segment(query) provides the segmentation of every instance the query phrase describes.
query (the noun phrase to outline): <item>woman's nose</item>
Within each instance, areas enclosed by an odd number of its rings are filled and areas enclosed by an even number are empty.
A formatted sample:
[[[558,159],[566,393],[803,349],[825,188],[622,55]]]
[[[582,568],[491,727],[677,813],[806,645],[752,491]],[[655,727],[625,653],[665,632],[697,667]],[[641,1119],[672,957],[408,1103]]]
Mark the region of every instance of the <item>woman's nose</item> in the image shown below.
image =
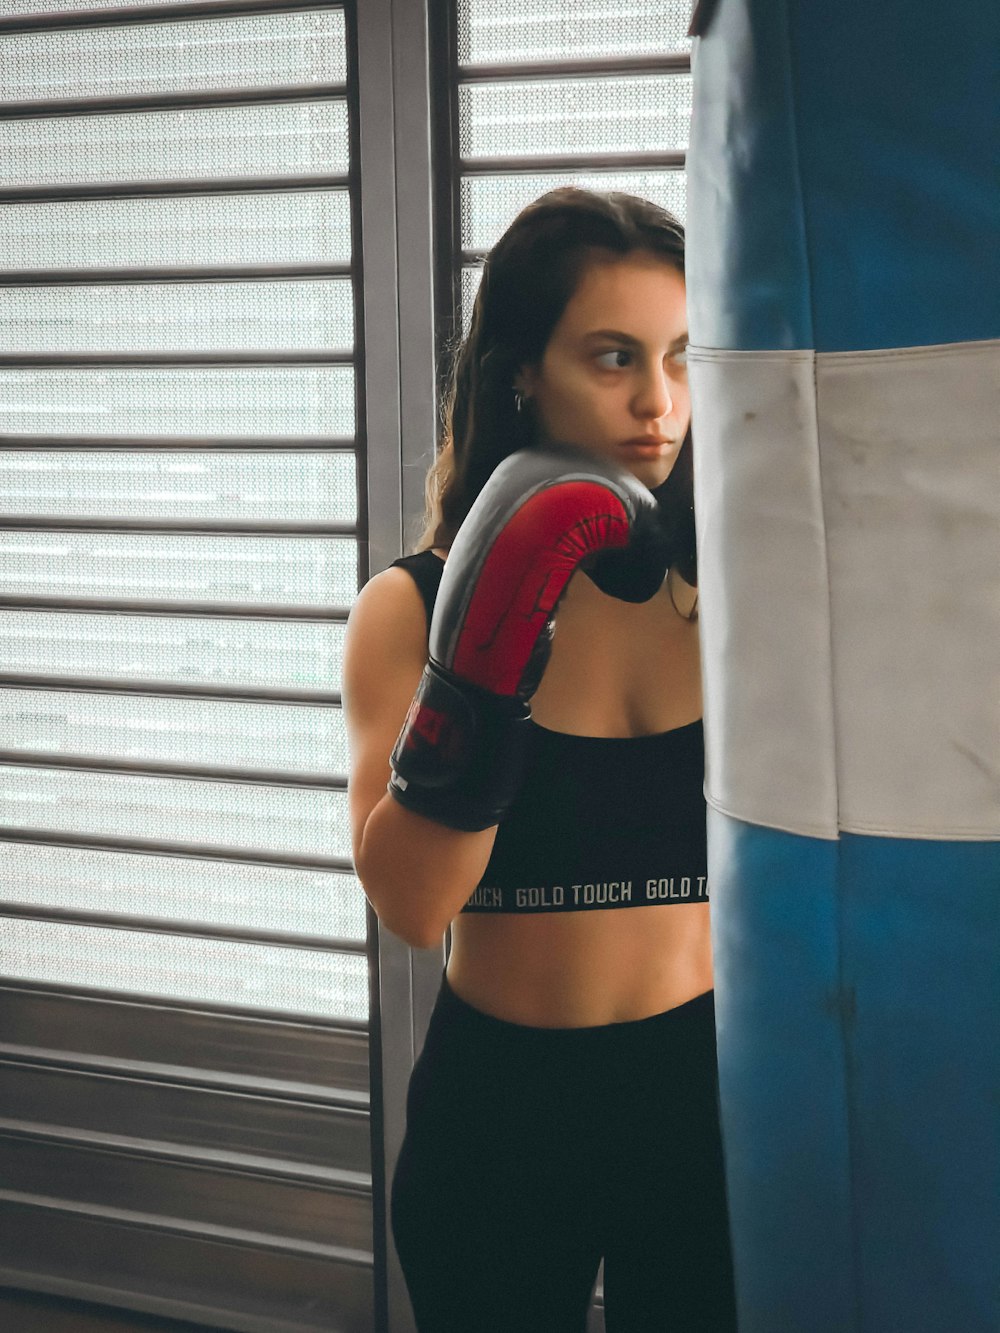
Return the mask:
[[[634,405],[636,415],[645,418],[658,419],[669,414],[673,405],[669,379],[660,368],[645,375],[638,389]]]

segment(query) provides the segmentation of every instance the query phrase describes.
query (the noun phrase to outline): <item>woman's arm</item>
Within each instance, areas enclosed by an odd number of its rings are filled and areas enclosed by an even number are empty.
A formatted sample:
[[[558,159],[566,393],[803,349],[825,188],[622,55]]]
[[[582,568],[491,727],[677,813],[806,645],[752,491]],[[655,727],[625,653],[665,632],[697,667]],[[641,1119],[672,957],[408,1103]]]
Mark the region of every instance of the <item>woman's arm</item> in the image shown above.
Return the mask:
[[[381,922],[413,947],[435,947],[480,881],[492,849],[497,827],[477,832],[459,832],[409,811],[386,793],[390,774],[389,756],[402,727],[427,660],[427,626],[423,602],[411,577],[403,569],[389,569],[373,578],[362,591],[349,617],[345,646],[343,700],[351,753],[349,794],[355,864],[363,886]]]

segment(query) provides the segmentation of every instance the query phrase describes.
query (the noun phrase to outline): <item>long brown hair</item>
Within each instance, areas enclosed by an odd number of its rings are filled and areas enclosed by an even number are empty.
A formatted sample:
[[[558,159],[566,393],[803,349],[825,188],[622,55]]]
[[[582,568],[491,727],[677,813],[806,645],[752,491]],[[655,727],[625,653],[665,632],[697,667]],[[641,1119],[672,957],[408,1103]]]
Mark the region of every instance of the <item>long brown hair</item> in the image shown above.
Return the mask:
[[[651,202],[623,193],[598,193],[566,186],[547,193],[522,210],[486,257],[468,334],[457,350],[444,403],[442,448],[428,475],[426,525],[417,547],[449,546],[476,497],[498,464],[510,454],[533,443],[536,433],[530,412],[519,412],[513,387],[516,374],[524,366],[537,364],[585,269],[595,254],[623,256],[638,252],[655,256],[684,272],[684,230],[675,217]],[[661,503],[674,506],[691,531],[676,562],[685,578],[694,571],[691,447],[690,431],[668,480],[658,491]]]

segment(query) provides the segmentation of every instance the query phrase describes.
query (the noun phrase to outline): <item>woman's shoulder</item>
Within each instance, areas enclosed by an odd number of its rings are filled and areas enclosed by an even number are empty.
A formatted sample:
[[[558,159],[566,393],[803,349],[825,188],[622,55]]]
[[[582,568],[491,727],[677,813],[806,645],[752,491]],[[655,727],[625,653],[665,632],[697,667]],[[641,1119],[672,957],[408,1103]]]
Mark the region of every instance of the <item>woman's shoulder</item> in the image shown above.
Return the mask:
[[[408,642],[425,653],[429,621],[444,561],[430,550],[403,559],[375,575],[365,584],[354,603],[348,621],[348,648],[361,639],[369,649],[385,644],[387,650],[404,651]]]
[[[359,593],[352,607],[348,620],[348,632],[352,637],[395,633],[402,637],[408,637],[411,632],[426,634],[426,617],[423,599],[419,586],[405,567],[391,566],[370,578]]]
[[[396,692],[411,692],[427,660],[427,618],[419,589],[403,568],[391,567],[371,577],[358,595],[348,618],[343,651],[342,692],[345,707],[353,718],[378,714],[386,697],[392,698]]]

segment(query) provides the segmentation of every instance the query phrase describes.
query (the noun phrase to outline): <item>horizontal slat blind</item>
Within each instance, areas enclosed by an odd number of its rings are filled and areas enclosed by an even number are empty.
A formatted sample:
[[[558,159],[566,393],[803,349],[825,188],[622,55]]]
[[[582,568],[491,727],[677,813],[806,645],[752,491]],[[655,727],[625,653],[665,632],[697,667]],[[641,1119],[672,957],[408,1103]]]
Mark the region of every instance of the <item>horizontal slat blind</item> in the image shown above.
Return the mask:
[[[319,608],[348,605],[356,590],[356,543],[346,538],[258,537],[114,532],[74,532],[53,530],[47,533],[10,531],[0,536],[0,595],[121,598],[180,600],[234,604],[289,603]]]
[[[514,4],[500,0],[458,0],[458,61],[463,70],[478,65],[497,67],[524,62],[587,60],[621,61],[630,56],[647,55],[657,58],[691,51],[686,35],[690,18],[690,0],[590,0],[518,0]],[[636,151],[642,150],[642,141],[636,141]]]
[[[33,452],[0,453],[0,505],[4,514],[24,517],[59,514],[71,517],[84,506],[90,516],[126,516],[137,520],[184,519],[213,523],[218,521],[355,524],[357,517],[357,471],[353,452],[271,453],[147,452]]]
[[[653,200],[683,219],[685,212],[684,155],[687,145],[691,106],[690,41],[686,35],[691,10],[686,0],[629,0],[629,4],[599,0],[520,0],[513,5],[496,0],[458,0],[455,40],[455,102],[452,133],[455,170],[457,246],[462,262],[456,275],[455,301],[466,327],[477,288],[482,257],[521,208],[547,190],[569,184],[600,190],[621,190]]]
[[[199,701],[186,698],[170,699],[154,696],[124,697],[52,690],[0,689],[0,731],[9,750],[50,752],[188,765],[234,765],[253,770],[283,770],[308,773],[320,779],[332,769],[343,774],[348,766],[347,742],[341,710],[337,707]]]
[[[6,406],[5,426],[13,434],[59,436],[71,442],[74,436],[207,437],[251,440],[256,437],[353,437],[355,409],[354,374],[350,366],[268,365],[267,354],[259,354],[256,366],[126,366],[107,358],[99,369],[54,365],[45,368],[0,366],[0,394]],[[218,359],[232,363],[234,354]]]
[[[365,958],[301,949],[292,949],[139,931],[132,928],[127,931],[0,917],[0,949],[17,957],[18,979],[81,986],[94,984],[135,994],[153,993],[170,998],[236,1006],[253,1006],[361,1020],[367,1011],[367,970]]]
[[[346,173],[348,166],[348,131],[346,107],[340,100],[284,102],[126,111],[54,118],[28,114],[0,122],[0,189],[129,182],[198,181],[307,174]]]
[[[18,101],[138,95],[172,92],[266,87],[304,83],[346,83],[345,27],[337,10],[317,10],[303,13],[259,14],[167,22],[141,27],[101,28],[22,32],[9,36],[4,44],[5,67]]]
[[[175,267],[207,269],[219,264],[240,266],[306,264],[317,270],[350,263],[350,200],[347,190],[308,190],[284,189],[271,192],[173,197],[50,200],[0,205],[0,247],[4,268],[28,276],[36,272],[156,267],[161,270]]]
[[[457,20],[452,35],[453,73],[451,131],[454,325],[468,328],[484,256],[522,208],[547,190],[566,185],[636,194],[661,204],[683,220],[685,213],[684,161],[691,113],[690,0],[457,0]],[[604,1330],[601,1283],[587,1324],[590,1333]]]
[[[163,856],[153,857],[85,848],[8,843],[0,867],[0,901],[29,904],[62,914],[91,911],[96,913],[125,912],[134,919],[161,919],[166,924],[184,923],[194,931],[199,924],[217,931],[282,933],[291,943],[299,936],[333,936],[364,948],[365,918],[363,894],[352,892],[346,876],[279,865]]]
[[[356,241],[358,167],[352,156],[351,16],[341,5],[219,4],[144,7],[0,0],[0,402],[0,840],[0,1281],[241,1329],[368,1329],[373,1305],[367,1042],[369,995],[365,900],[352,870],[345,790],[348,755],[339,694],[345,613],[357,593],[363,532]]]
[[[152,851],[155,844],[171,851],[208,844],[217,855],[224,851],[273,860],[303,857],[320,867],[346,863],[350,845],[345,791],[320,787],[253,783],[228,774],[221,780],[103,771],[85,765],[42,767],[29,756],[17,767],[8,761],[14,752],[7,751],[8,763],[0,765],[0,819],[5,829],[38,835],[65,833],[82,842],[87,839],[132,843]],[[19,957],[4,958],[4,972],[16,976]]]
[[[621,191],[649,199],[679,215],[683,213],[685,202],[685,178],[683,172],[650,169],[590,172],[534,173],[520,172],[516,175],[464,177],[461,184],[462,247],[469,251],[485,251],[492,245],[516,214],[535,198],[558,185],[572,183],[582,188]]]
[[[0,0],[0,17],[23,18],[27,19],[52,14],[61,14],[72,15],[73,11],[86,10],[112,10],[134,7],[135,0]],[[178,0],[142,0],[142,7],[154,7],[175,8]]]
[[[459,87],[460,151],[463,157],[477,159],[560,156],[575,154],[628,153],[638,131],[651,153],[675,151],[686,148],[691,81],[685,76],[641,75],[613,77],[600,75],[543,80],[524,79],[508,82],[496,78]]]
[[[224,617],[195,619],[183,616],[75,614],[69,611],[52,614],[38,611],[0,610],[0,656],[10,672],[54,678],[103,676],[105,683],[130,679],[147,686],[168,684],[179,690],[292,694],[304,690],[319,695],[341,678],[344,624],[331,621],[301,622]]]
[[[253,351],[307,349],[351,354],[353,338],[353,306],[350,280],[334,278],[320,281],[218,282],[97,285],[6,287],[0,291],[0,352],[128,352]]]

